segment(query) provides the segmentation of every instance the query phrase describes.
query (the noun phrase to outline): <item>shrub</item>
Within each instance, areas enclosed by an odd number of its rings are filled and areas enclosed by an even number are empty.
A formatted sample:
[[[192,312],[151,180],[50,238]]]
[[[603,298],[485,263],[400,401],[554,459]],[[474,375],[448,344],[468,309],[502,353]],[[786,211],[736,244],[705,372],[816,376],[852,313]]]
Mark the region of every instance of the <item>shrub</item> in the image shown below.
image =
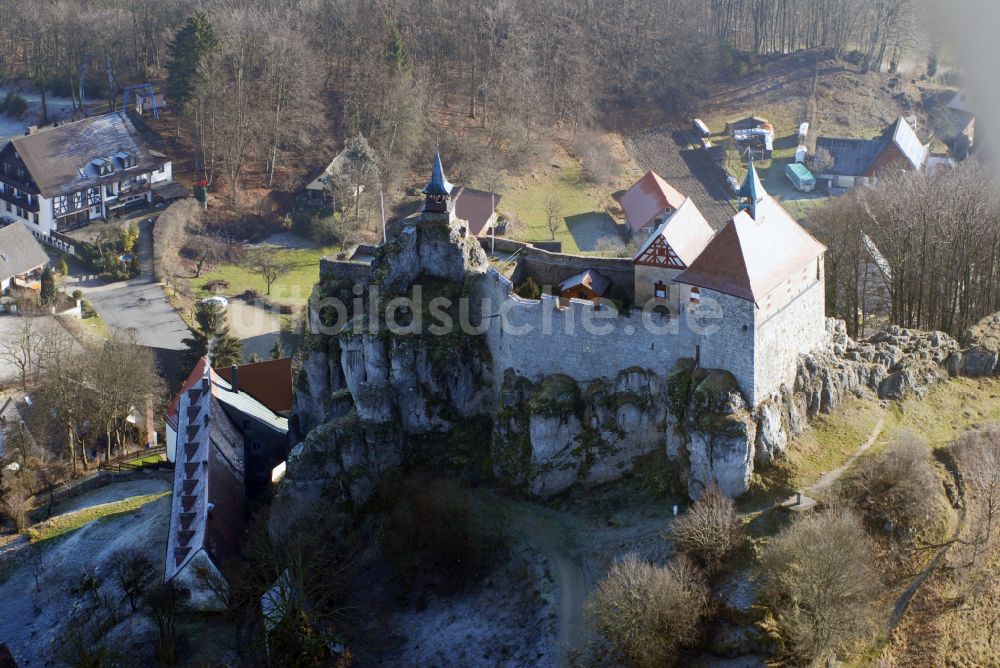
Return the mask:
[[[935,513],[937,496],[934,491],[942,487],[929,459],[927,446],[913,434],[903,433],[882,452],[862,459],[852,476],[845,481],[844,498],[855,507],[871,528],[893,534],[898,533],[909,534],[926,525]]]
[[[803,516],[773,539],[761,556],[762,581],[761,598],[769,607],[778,633],[792,654],[803,661],[819,661],[845,653],[876,628],[875,603],[879,594],[878,573],[875,567],[873,546],[858,518],[847,509],[836,509],[819,514]]]
[[[629,257],[630,254],[624,242],[617,236],[607,236],[601,238],[596,242],[594,250],[599,253],[616,257]]]
[[[111,557],[111,565],[113,569],[116,582],[124,595],[128,599],[132,612],[136,611],[138,606],[138,600],[153,581],[155,576],[153,564],[142,552],[133,548],[124,548],[115,552]]]
[[[542,293],[541,288],[533,278],[529,277],[515,288],[515,294],[525,299],[539,299]]]
[[[383,526],[382,549],[404,588],[422,584],[435,588],[461,588],[486,574],[506,548],[506,539],[500,526],[491,524],[474,509],[469,491],[453,479],[431,479],[422,475],[414,475],[402,481],[394,495],[396,501]]]
[[[229,281],[224,279],[215,279],[207,281],[204,285],[204,289],[217,293],[229,289],[230,285]]]
[[[695,640],[699,621],[707,610],[709,591],[698,568],[689,560],[683,557],[674,558],[665,566],[658,566],[641,561],[632,554],[613,565],[608,574],[599,584],[587,603],[587,611],[596,629],[621,654],[636,666],[663,666],[677,663],[677,649]]]
[[[75,299],[82,299],[83,294],[82,290],[78,289],[74,289],[72,293],[72,298]]]
[[[27,101],[21,96],[12,92],[7,92],[4,98],[0,102],[0,112],[14,118],[19,118],[23,117],[27,108]]]
[[[602,184],[607,183],[621,174],[621,167],[614,155],[613,148],[604,136],[591,132],[579,134],[572,148],[574,155],[581,161],[583,176],[588,182],[594,184]]]
[[[251,288],[244,291],[241,296],[245,301],[250,302],[260,299],[262,295],[260,291],[256,289]]]
[[[29,492],[18,485],[0,489],[0,512],[12,522],[18,532],[25,532],[29,526],[30,498]]]
[[[717,485],[707,488],[686,514],[675,519],[669,532],[669,536],[680,551],[694,559],[711,571],[717,570],[724,560],[744,544],[745,538],[743,523],[736,514],[733,500],[722,494]]]

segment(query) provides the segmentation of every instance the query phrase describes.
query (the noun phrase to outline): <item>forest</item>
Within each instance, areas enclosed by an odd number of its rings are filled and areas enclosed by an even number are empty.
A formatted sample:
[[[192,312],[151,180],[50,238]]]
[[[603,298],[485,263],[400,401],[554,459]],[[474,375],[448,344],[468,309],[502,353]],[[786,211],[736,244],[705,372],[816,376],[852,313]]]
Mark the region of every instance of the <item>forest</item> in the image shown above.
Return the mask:
[[[708,83],[740,74],[761,54],[824,46],[871,69],[895,64],[920,38],[920,12],[917,0],[822,0],[806,3],[783,0],[634,0],[577,2],[573,0],[474,2],[450,0],[425,3],[347,0],[180,0],[166,3],[147,0],[59,0],[45,4],[0,0],[0,70],[4,77],[74,100],[104,100],[114,108],[124,85],[150,81],[165,90],[176,117],[176,133],[191,137],[197,176],[227,190],[234,204],[244,188],[282,188],[283,180],[325,137],[365,136],[378,155],[380,181],[387,189],[399,186],[411,163],[434,143],[449,154],[455,173],[470,176],[486,169],[515,169],[530,158],[537,138],[594,126],[618,128],[637,110],[660,120],[688,112]]]

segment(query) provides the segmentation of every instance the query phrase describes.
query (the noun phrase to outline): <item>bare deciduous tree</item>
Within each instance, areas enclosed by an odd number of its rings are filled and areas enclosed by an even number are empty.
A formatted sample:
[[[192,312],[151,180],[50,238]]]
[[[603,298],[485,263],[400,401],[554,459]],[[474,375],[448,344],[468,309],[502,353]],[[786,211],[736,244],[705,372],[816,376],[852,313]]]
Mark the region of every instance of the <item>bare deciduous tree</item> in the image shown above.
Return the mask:
[[[686,514],[674,520],[667,535],[681,551],[700,562],[711,571],[719,567],[725,558],[741,547],[745,539],[743,524],[736,514],[733,500],[727,497],[714,484],[706,489]]]
[[[550,193],[546,198],[544,204],[544,208],[546,219],[546,225],[553,241],[556,239],[556,234],[559,230],[563,221],[562,215],[563,207],[561,200],[558,195],[554,193]]]
[[[280,259],[272,249],[259,248],[253,250],[247,254],[246,263],[247,267],[261,276],[266,283],[266,294],[270,297],[273,284],[282,276],[288,273],[291,267]]]
[[[633,665],[647,667],[670,665],[678,660],[677,649],[695,639],[699,621],[707,609],[708,589],[698,568],[684,557],[672,559],[666,566],[657,566],[640,560],[633,555],[628,555],[622,561],[615,563],[588,600],[587,611],[599,633]]]
[[[819,514],[801,517],[771,541],[761,556],[762,582],[761,594],[774,616],[781,634],[796,657],[809,662],[840,656],[875,629],[875,605],[879,591],[879,580],[874,561],[874,549],[859,519],[846,509],[835,509]]]

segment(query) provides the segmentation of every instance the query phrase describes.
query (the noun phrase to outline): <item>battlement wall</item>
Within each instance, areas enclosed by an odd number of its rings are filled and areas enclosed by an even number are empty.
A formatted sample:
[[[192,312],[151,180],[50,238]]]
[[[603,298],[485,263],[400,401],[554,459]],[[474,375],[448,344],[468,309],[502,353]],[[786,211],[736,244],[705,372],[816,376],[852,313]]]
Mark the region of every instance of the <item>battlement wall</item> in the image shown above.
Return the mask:
[[[649,311],[632,310],[618,315],[610,306],[600,307],[587,300],[563,300],[547,294],[536,300],[523,299],[512,292],[514,283],[491,268],[481,281],[475,297],[480,300],[487,344],[493,357],[496,382],[500,383],[505,369],[513,369],[522,375],[533,379],[552,374],[567,374],[581,382],[613,377],[626,368],[641,367],[666,377],[679,358],[700,356],[702,365],[711,368],[722,368],[732,372],[749,400],[753,391],[753,357],[752,304],[723,304],[716,317],[702,318],[695,309],[683,309],[676,317]]]

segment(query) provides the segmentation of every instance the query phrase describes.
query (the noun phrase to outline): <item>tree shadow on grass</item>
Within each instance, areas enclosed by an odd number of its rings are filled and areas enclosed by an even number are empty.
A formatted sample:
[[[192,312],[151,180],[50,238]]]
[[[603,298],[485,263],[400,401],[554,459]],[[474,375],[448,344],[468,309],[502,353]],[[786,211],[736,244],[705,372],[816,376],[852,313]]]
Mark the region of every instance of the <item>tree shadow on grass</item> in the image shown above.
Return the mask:
[[[565,217],[566,227],[580,251],[591,252],[596,250],[599,240],[610,237],[618,241],[624,241],[623,226],[619,224],[608,214],[604,212],[589,212]]]

